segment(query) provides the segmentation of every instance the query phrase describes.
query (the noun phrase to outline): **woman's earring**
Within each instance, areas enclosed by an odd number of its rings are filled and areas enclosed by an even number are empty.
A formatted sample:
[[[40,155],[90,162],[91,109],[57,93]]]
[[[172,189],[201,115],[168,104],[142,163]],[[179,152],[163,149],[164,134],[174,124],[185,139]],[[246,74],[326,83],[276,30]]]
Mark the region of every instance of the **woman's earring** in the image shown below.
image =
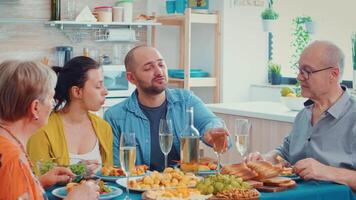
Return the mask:
[[[34,116],[34,118],[36,121],[40,118],[38,116]]]

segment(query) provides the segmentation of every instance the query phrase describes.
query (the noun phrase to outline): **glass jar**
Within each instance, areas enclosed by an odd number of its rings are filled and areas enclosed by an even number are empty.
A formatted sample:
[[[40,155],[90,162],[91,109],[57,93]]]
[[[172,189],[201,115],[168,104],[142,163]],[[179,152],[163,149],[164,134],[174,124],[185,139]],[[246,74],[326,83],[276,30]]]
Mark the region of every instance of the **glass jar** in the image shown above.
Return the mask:
[[[110,6],[98,6],[97,8],[96,6],[94,10],[97,16],[98,22],[112,22],[112,7]]]
[[[132,22],[133,14],[133,0],[119,0],[116,4],[116,6],[121,7],[125,8],[124,9],[123,20],[125,22]]]

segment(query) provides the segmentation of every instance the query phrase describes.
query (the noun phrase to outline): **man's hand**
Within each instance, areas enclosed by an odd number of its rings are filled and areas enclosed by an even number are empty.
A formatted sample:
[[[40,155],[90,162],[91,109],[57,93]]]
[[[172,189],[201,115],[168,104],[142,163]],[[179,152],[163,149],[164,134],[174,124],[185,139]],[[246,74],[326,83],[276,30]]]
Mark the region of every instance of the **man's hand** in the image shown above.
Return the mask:
[[[328,166],[323,164],[319,162],[314,159],[310,158],[306,158],[297,162],[294,166],[295,168],[295,172],[301,177],[306,180],[312,180],[310,179],[317,180],[323,180],[327,181],[331,178],[327,176],[331,174]]]
[[[222,128],[209,128],[204,135],[204,138],[207,143],[213,147],[214,151],[219,152],[217,153],[222,153],[226,152],[229,146],[229,133],[226,129]]]
[[[254,161],[265,160],[265,159],[260,152],[252,152],[254,153],[250,153],[248,156],[244,158],[244,161],[248,162],[249,161]]]
[[[56,184],[57,183],[65,183],[69,182],[72,177],[76,175],[72,173],[70,169],[63,167],[55,167],[43,175],[40,176],[39,179],[43,187],[46,188],[50,187]]]

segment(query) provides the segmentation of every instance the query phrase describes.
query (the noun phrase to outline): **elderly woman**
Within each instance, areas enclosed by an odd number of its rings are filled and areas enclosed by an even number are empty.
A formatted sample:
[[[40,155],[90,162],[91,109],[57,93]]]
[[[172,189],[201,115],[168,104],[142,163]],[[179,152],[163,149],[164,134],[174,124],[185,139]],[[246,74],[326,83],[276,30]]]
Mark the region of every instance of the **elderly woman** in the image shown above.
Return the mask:
[[[41,127],[47,123],[48,117],[52,109],[52,104],[56,79],[54,72],[50,69],[38,63],[30,62],[6,61],[0,64],[0,166],[0,199],[43,199],[45,198],[41,183],[45,186],[50,186],[61,181],[68,181],[73,174],[68,169],[62,168],[55,168],[42,176],[38,178],[33,174],[31,169],[32,165],[25,148],[28,139]],[[77,188],[67,196],[67,199],[96,199],[98,196],[97,189],[99,187],[92,183],[85,183]],[[36,147],[40,149],[43,147]]]
[[[104,103],[107,90],[104,85],[102,71],[98,63],[89,57],[79,56],[68,61],[63,68],[56,69],[58,73],[58,79],[55,91],[54,99],[56,100],[55,111],[50,116],[47,125],[42,128],[29,140],[28,147],[29,154],[33,162],[41,160],[53,160],[60,165],[65,165],[74,164],[80,161],[85,160],[89,166],[93,169],[97,168],[99,163],[112,166],[113,162],[112,147],[113,139],[111,127],[107,122],[88,111],[98,111]]]

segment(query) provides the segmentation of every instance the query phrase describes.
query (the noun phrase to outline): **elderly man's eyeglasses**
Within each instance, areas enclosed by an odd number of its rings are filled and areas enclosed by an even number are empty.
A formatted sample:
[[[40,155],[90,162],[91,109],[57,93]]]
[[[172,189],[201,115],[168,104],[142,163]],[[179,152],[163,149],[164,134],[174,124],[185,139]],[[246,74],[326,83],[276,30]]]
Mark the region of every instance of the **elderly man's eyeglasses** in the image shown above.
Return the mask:
[[[310,75],[321,71],[327,70],[332,68],[334,67],[328,67],[326,68],[317,70],[311,71],[306,70],[301,68],[299,68],[299,74],[301,74],[307,81],[310,77]]]

